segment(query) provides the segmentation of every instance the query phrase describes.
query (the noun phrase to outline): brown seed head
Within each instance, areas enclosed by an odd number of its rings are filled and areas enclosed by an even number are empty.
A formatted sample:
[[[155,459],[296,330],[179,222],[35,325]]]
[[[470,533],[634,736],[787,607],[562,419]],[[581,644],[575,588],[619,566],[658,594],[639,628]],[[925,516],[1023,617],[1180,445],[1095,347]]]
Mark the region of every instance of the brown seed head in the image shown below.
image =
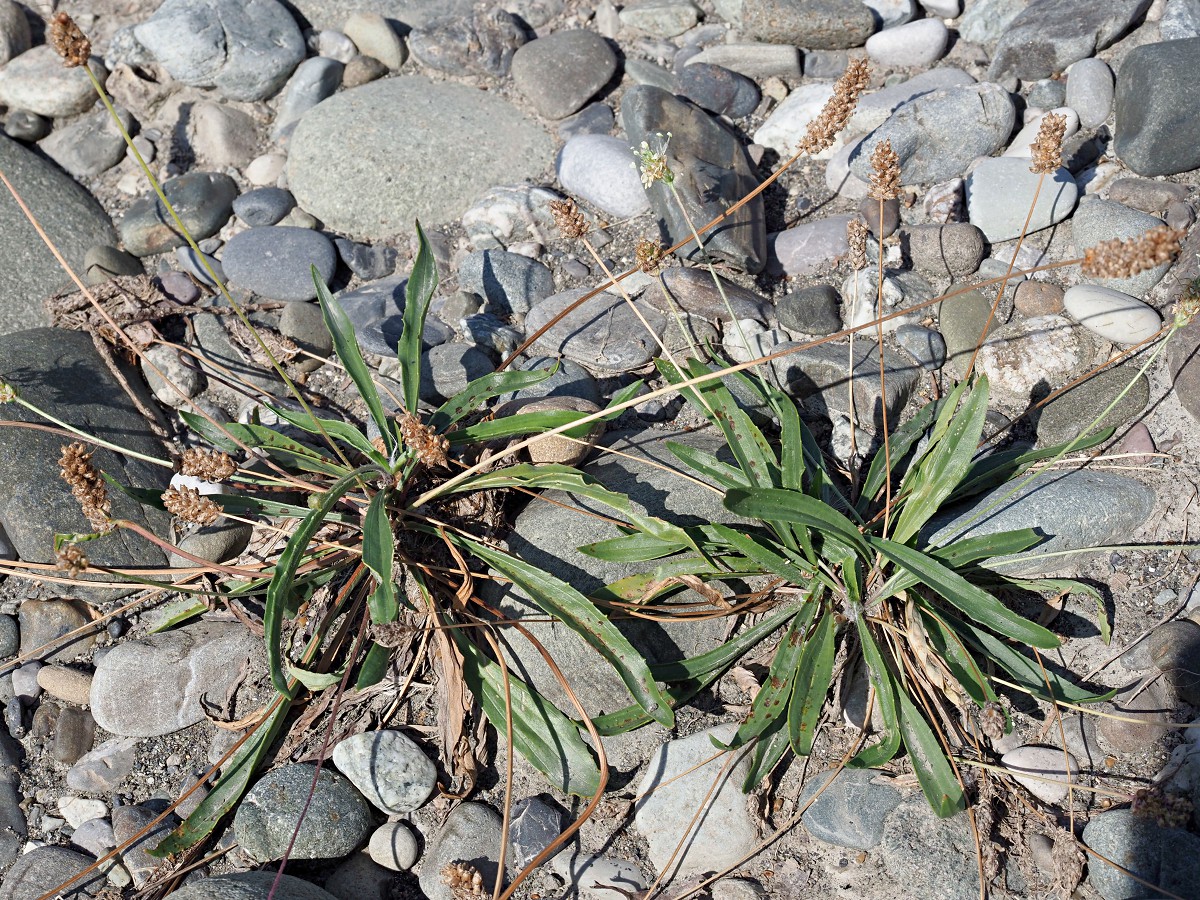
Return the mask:
[[[208,482],[220,482],[226,480],[236,473],[238,467],[227,454],[221,451],[196,448],[191,448],[184,451],[181,463],[181,471],[184,475],[196,477]]]
[[[86,65],[91,52],[91,43],[68,14],[60,11],[51,19],[49,41],[55,50],[63,59],[67,67],[78,67]]]
[[[1100,278],[1126,278],[1170,261],[1178,254],[1184,232],[1165,225],[1157,226],[1134,238],[1104,241],[1085,251],[1081,271],[1085,276]]]
[[[994,742],[1003,738],[1006,719],[1003,710],[996,702],[988,701],[978,715],[980,729],[984,735]]]
[[[638,241],[635,247],[635,262],[638,268],[644,273],[651,274],[658,271],[662,266],[665,256],[664,248],[658,242],[648,239],[643,239]]]
[[[1066,125],[1066,118],[1063,114],[1049,113],[1042,118],[1037,137],[1034,143],[1030,145],[1032,152],[1032,163],[1029,170],[1036,174],[1053,175],[1062,165],[1061,153]]]
[[[1135,816],[1152,820],[1162,828],[1182,828],[1191,820],[1194,807],[1193,801],[1189,796],[1165,790],[1161,784],[1155,784],[1135,792],[1131,805],[1131,811]]]
[[[557,226],[564,237],[571,239],[578,239],[587,234],[590,228],[589,223],[574,201],[569,199],[551,201],[549,205]]]
[[[177,488],[170,488],[161,495],[164,505],[169,512],[186,522],[205,526],[214,523],[221,515],[221,507],[208,497],[200,494],[198,490],[184,486]]]
[[[826,102],[820,113],[809,125],[797,148],[797,152],[812,156],[830,147],[853,113],[860,95],[869,83],[869,67],[866,58],[857,58],[850,61],[844,73],[834,84],[834,93]]]
[[[400,428],[402,440],[405,446],[414,451],[418,459],[428,468],[437,467],[448,468],[447,452],[450,446],[447,437],[435,433],[433,429],[423,424],[417,416],[404,411],[397,419]]]
[[[84,573],[90,564],[88,558],[82,549],[75,543],[68,542],[62,545],[56,552],[56,563],[58,568],[66,571],[68,577],[74,578]]]
[[[856,217],[847,224],[847,239],[849,247],[846,259],[853,270],[859,271],[867,267],[868,262],[866,254],[866,245],[869,229],[866,223],[860,218]]]
[[[80,504],[83,514],[97,532],[106,533],[113,528],[110,518],[111,504],[103,478],[91,461],[91,453],[83,443],[76,442],[62,447],[60,459],[60,475],[71,489],[73,495]]]
[[[449,887],[453,900],[472,900],[485,894],[482,875],[473,865],[463,862],[452,862],[445,865],[441,870],[442,881]]]
[[[884,200],[898,198],[900,194],[900,182],[901,174],[898,155],[894,151],[889,140],[884,140],[875,147],[871,157],[872,171],[870,177],[869,197],[876,200]]]

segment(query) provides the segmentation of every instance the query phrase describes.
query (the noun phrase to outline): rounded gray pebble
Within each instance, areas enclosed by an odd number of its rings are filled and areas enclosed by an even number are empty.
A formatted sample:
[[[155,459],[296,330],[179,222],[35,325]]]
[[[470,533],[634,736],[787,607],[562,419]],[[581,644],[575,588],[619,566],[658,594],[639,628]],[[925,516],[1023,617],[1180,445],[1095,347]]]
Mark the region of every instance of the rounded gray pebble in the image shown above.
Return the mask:
[[[234,832],[241,847],[251,858],[263,862],[282,857],[290,842],[312,786],[314,766],[307,764],[294,764],[270,772],[254,785],[239,806],[234,819]],[[293,859],[332,859],[347,855],[366,839],[372,827],[370,810],[367,803],[346,777],[322,767],[290,855]]]
[[[234,214],[247,225],[254,227],[275,225],[295,207],[295,200],[289,191],[275,187],[263,187],[252,190],[241,195],[234,200],[232,206]]]
[[[1069,68],[1065,96],[1065,104],[1077,112],[1081,128],[1094,128],[1104,123],[1112,109],[1115,87],[1113,71],[1105,61],[1091,57],[1076,62]]]
[[[0,615],[0,660],[16,655],[19,647],[19,631],[17,621],[12,615]]]
[[[333,761],[338,768],[374,806],[389,814],[409,813],[423,804],[433,790],[437,775],[436,768],[420,747],[403,733],[393,730],[380,730],[362,733],[343,740],[333,750]]]
[[[939,332],[914,324],[903,324],[896,330],[895,335],[898,343],[928,371],[935,371],[945,364],[946,357],[946,344]]]
[[[419,846],[416,838],[409,827],[400,821],[383,825],[372,834],[368,844],[368,853],[375,863],[395,871],[404,871],[411,868],[419,857]]]
[[[231,283],[269,299],[291,302],[313,300],[316,296],[316,289],[310,267],[315,266],[322,279],[328,282],[336,271],[337,255],[332,242],[322,234],[308,229],[282,226],[249,229],[231,238],[223,253],[222,264]]]

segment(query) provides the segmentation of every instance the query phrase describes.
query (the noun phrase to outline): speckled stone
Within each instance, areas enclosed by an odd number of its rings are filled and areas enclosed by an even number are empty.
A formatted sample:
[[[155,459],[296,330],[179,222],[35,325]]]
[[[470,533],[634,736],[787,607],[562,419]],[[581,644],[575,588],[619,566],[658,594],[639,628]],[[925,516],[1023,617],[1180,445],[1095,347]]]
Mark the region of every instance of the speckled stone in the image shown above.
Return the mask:
[[[327,285],[336,270],[337,254],[332,242],[322,234],[308,229],[283,226],[269,226],[249,229],[233,236],[224,248],[221,262],[231,284],[269,299],[292,302],[313,300],[318,292],[311,271],[313,265]]]
[[[561,119],[581,109],[614,74],[617,66],[616,56],[602,37],[594,32],[585,30],[568,30],[557,32],[526,44],[517,50],[512,59],[511,74],[515,85],[541,115],[549,119]]]
[[[420,747],[403,733],[392,729],[360,733],[340,742],[333,750],[333,762],[375,806],[389,814],[409,813],[423,804],[433,789],[437,775],[435,767]]]

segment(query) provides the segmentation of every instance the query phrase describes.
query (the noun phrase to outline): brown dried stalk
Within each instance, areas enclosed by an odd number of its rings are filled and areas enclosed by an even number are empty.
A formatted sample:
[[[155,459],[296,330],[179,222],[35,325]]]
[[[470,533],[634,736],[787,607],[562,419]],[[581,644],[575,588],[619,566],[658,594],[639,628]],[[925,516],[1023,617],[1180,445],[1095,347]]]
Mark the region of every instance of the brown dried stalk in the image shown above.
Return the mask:
[[[444,436],[436,434],[433,429],[422,423],[420,419],[411,413],[404,412],[397,419],[404,445],[415,453],[418,459],[428,468],[437,467],[448,468],[448,456],[449,442]]]
[[[66,66],[72,68],[86,66],[92,49],[90,42],[68,13],[60,11],[51,19],[49,33],[49,43],[64,60]]]
[[[92,454],[83,443],[77,442],[62,447],[60,459],[60,475],[71,489],[73,495],[80,504],[83,513],[96,532],[107,533],[114,527],[110,519],[111,504],[103,478],[91,461]]]
[[[1169,262],[1178,254],[1184,232],[1161,224],[1134,238],[1104,241],[1085,251],[1081,271],[1086,277],[1105,278],[1125,278]]]
[[[839,133],[844,129],[857,104],[859,97],[868,85],[869,67],[866,58],[858,58],[850,61],[845,72],[834,84],[834,93],[826,102],[820,113],[809,125],[798,146],[797,152],[815,155],[831,146]]]
[[[589,223],[574,201],[569,199],[551,201],[549,205],[557,226],[564,237],[571,239],[579,239],[588,233],[590,229]]]
[[[1066,118],[1063,114],[1047,113],[1042,119],[1035,142],[1030,145],[1032,152],[1032,163],[1029,170],[1036,174],[1053,175],[1062,165],[1061,153],[1066,125]]]
[[[196,448],[190,448],[184,451],[181,462],[181,471],[183,475],[200,478],[205,481],[218,482],[226,480],[236,473],[238,467],[227,454],[221,451]]]
[[[184,486],[177,488],[170,488],[161,495],[164,505],[168,511],[183,521],[204,526],[214,523],[221,515],[221,508],[211,499],[200,494],[198,490]]]
[[[894,151],[889,140],[885,139],[875,147],[871,157],[872,171],[870,177],[869,198],[877,200],[887,200],[899,197],[901,186],[900,182],[901,174],[898,155]]]

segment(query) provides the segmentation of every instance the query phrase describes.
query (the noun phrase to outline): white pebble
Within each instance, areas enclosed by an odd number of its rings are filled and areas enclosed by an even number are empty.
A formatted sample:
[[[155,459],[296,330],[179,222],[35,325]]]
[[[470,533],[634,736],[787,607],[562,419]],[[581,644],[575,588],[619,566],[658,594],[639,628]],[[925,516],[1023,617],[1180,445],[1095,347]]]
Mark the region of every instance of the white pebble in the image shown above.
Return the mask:
[[[58,809],[66,821],[73,829],[77,829],[86,822],[105,817],[108,813],[108,808],[102,800],[84,798],[73,795],[67,794],[61,796],[58,801]]]
[[[948,28],[938,19],[930,18],[911,22],[881,31],[868,38],[865,45],[869,58],[879,65],[897,67],[916,67],[929,65],[941,58],[946,52],[949,36]]]
[[[1002,765],[1013,772],[1013,777],[1039,799],[1047,803],[1060,803],[1068,797],[1068,784],[1077,780],[1079,771],[1078,763],[1072,755],[1057,748],[1029,745],[1025,745],[1005,753],[1001,758]]]
[[[1161,317],[1156,310],[1134,297],[1113,289],[1096,285],[1085,284],[1072,287],[1065,292],[1063,302],[1065,311],[1076,321],[1095,334],[1116,344],[1129,345],[1136,344],[1157,332],[1161,325]]]

